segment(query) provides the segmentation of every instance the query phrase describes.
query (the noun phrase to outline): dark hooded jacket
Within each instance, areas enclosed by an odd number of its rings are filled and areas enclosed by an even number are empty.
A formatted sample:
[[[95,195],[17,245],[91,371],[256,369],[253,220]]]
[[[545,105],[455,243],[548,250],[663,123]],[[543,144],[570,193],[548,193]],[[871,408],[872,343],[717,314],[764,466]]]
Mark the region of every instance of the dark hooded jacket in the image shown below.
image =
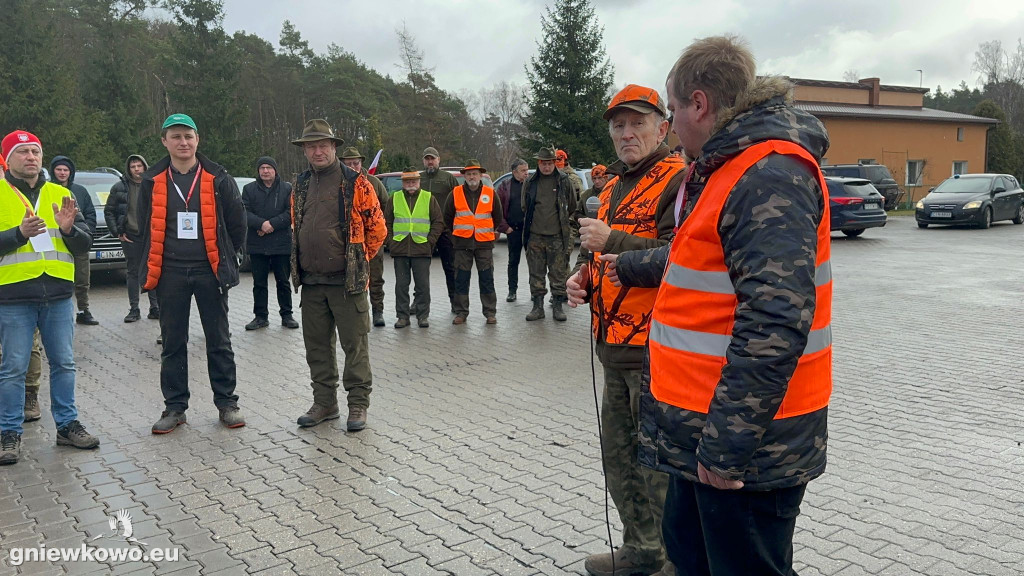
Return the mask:
[[[75,165],[71,159],[65,156],[55,156],[51,162],[50,167],[51,178],[54,183],[59,183],[53,175],[54,169],[58,164],[64,164],[68,166],[70,170],[68,181],[64,186],[70,190],[74,196],[79,211],[82,215],[88,227],[90,235],[95,234],[97,223],[97,219],[95,207],[91,196],[85,187],[74,183],[76,173],[76,169]]]
[[[246,236],[245,212],[236,183],[225,168],[213,162],[200,153],[196,153],[196,157],[204,170],[214,175],[214,187],[217,217],[217,244],[219,251],[219,265],[216,274],[222,293],[239,283],[237,251],[244,244]],[[139,205],[138,209],[143,247],[143,256],[139,272],[141,280],[148,278],[151,241],[152,196],[154,185],[154,179],[167,171],[170,165],[170,157],[166,156],[143,174],[143,179],[139,194]]]
[[[725,201],[718,226],[726,262],[738,300],[728,357],[707,415],[658,402],[651,393],[649,365],[645,365],[643,388],[640,404],[640,462],[647,466],[697,481],[697,462],[728,479],[744,481],[744,490],[770,490],[804,484],[821,474],[826,466],[827,407],[805,415],[774,420],[808,337],[816,298],[814,274],[817,245],[816,229],[824,214],[825,200],[813,169],[794,157],[772,154],[747,171]],[[691,212],[710,176],[730,159],[754,144],[773,139],[797,142],[820,161],[830,145],[824,127],[815,117],[791,106],[791,84],[779,78],[761,78],[737,100],[736,106],[722,111],[712,136],[703,148],[687,187],[686,213]],[[654,287],[661,279],[671,246],[622,254],[617,262],[618,274],[625,285]]]
[[[140,160],[148,171],[149,165],[145,158],[137,154],[132,154],[125,160],[125,169],[120,181],[112,186],[104,208],[105,222],[112,236],[116,238],[124,234],[135,236],[139,235],[139,230],[129,230],[128,208],[131,203],[129,197],[132,186],[141,186],[141,181],[138,185],[130,181],[130,165],[133,160]],[[137,197],[135,203],[137,213]]]
[[[291,254],[292,234],[291,201],[292,185],[281,180],[275,159],[269,157],[261,157],[256,164],[256,181],[244,186],[242,192],[242,202],[245,207],[248,232],[246,244],[247,252],[251,255],[287,255]],[[269,189],[263,182],[258,175],[259,167],[268,163],[275,171],[275,179]],[[261,236],[259,233],[264,221],[269,221],[275,232]]]

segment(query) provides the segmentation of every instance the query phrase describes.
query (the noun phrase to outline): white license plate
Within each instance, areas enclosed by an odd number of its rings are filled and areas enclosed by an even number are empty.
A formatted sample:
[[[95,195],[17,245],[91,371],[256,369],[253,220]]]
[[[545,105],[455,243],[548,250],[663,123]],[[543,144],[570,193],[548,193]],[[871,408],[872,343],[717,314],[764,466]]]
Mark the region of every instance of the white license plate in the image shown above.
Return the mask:
[[[864,209],[867,210],[876,210],[880,208],[880,205],[876,203],[868,203],[864,205]]]
[[[107,251],[97,251],[96,254],[97,259],[103,260],[106,259],[124,259],[124,254],[123,250],[109,250]]]
[[[952,212],[944,211],[930,212],[930,217],[935,218],[952,218]]]

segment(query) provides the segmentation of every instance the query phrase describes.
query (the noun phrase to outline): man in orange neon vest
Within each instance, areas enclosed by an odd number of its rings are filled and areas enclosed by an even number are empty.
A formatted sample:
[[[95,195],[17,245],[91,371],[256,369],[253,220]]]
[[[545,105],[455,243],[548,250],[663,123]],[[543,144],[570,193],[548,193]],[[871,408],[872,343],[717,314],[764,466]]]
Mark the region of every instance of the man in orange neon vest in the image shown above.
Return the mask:
[[[791,575],[795,524],[807,482],[823,473],[826,461],[827,407],[831,386],[831,286],[827,190],[817,164],[828,148],[828,136],[819,120],[791,106],[791,83],[778,77],[756,77],[753,55],[737,37],[713,37],[696,41],[683,52],[668,76],[667,91],[673,127],[688,157],[694,160],[677,204],[683,214],[672,245],[652,250],[600,256],[610,264],[612,280],[627,286],[660,287],[652,318],[640,420],[640,462],[671,475],[663,522],[666,549],[679,575]]]

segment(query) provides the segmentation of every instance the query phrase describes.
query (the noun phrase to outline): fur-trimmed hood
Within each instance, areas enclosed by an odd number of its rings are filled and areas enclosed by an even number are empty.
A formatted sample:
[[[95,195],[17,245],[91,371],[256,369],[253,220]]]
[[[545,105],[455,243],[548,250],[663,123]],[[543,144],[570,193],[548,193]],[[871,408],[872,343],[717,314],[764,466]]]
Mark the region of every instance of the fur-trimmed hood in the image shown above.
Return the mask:
[[[816,117],[793,106],[792,85],[788,79],[775,76],[765,76],[757,78],[747,91],[739,95],[734,106],[720,110],[713,133],[703,148],[695,169],[698,175],[708,175],[729,159],[754,144],[771,139],[785,140],[799,144],[820,161],[829,148],[829,139],[823,124]]]

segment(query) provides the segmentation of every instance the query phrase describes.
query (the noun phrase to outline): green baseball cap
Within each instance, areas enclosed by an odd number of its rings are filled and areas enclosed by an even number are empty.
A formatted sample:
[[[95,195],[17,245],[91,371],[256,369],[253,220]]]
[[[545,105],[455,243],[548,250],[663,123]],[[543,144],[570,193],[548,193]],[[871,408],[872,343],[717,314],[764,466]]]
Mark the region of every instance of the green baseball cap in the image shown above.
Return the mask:
[[[186,114],[176,113],[167,117],[162,126],[162,130],[165,130],[173,126],[179,125],[188,127],[198,132],[196,125],[192,118]]]

